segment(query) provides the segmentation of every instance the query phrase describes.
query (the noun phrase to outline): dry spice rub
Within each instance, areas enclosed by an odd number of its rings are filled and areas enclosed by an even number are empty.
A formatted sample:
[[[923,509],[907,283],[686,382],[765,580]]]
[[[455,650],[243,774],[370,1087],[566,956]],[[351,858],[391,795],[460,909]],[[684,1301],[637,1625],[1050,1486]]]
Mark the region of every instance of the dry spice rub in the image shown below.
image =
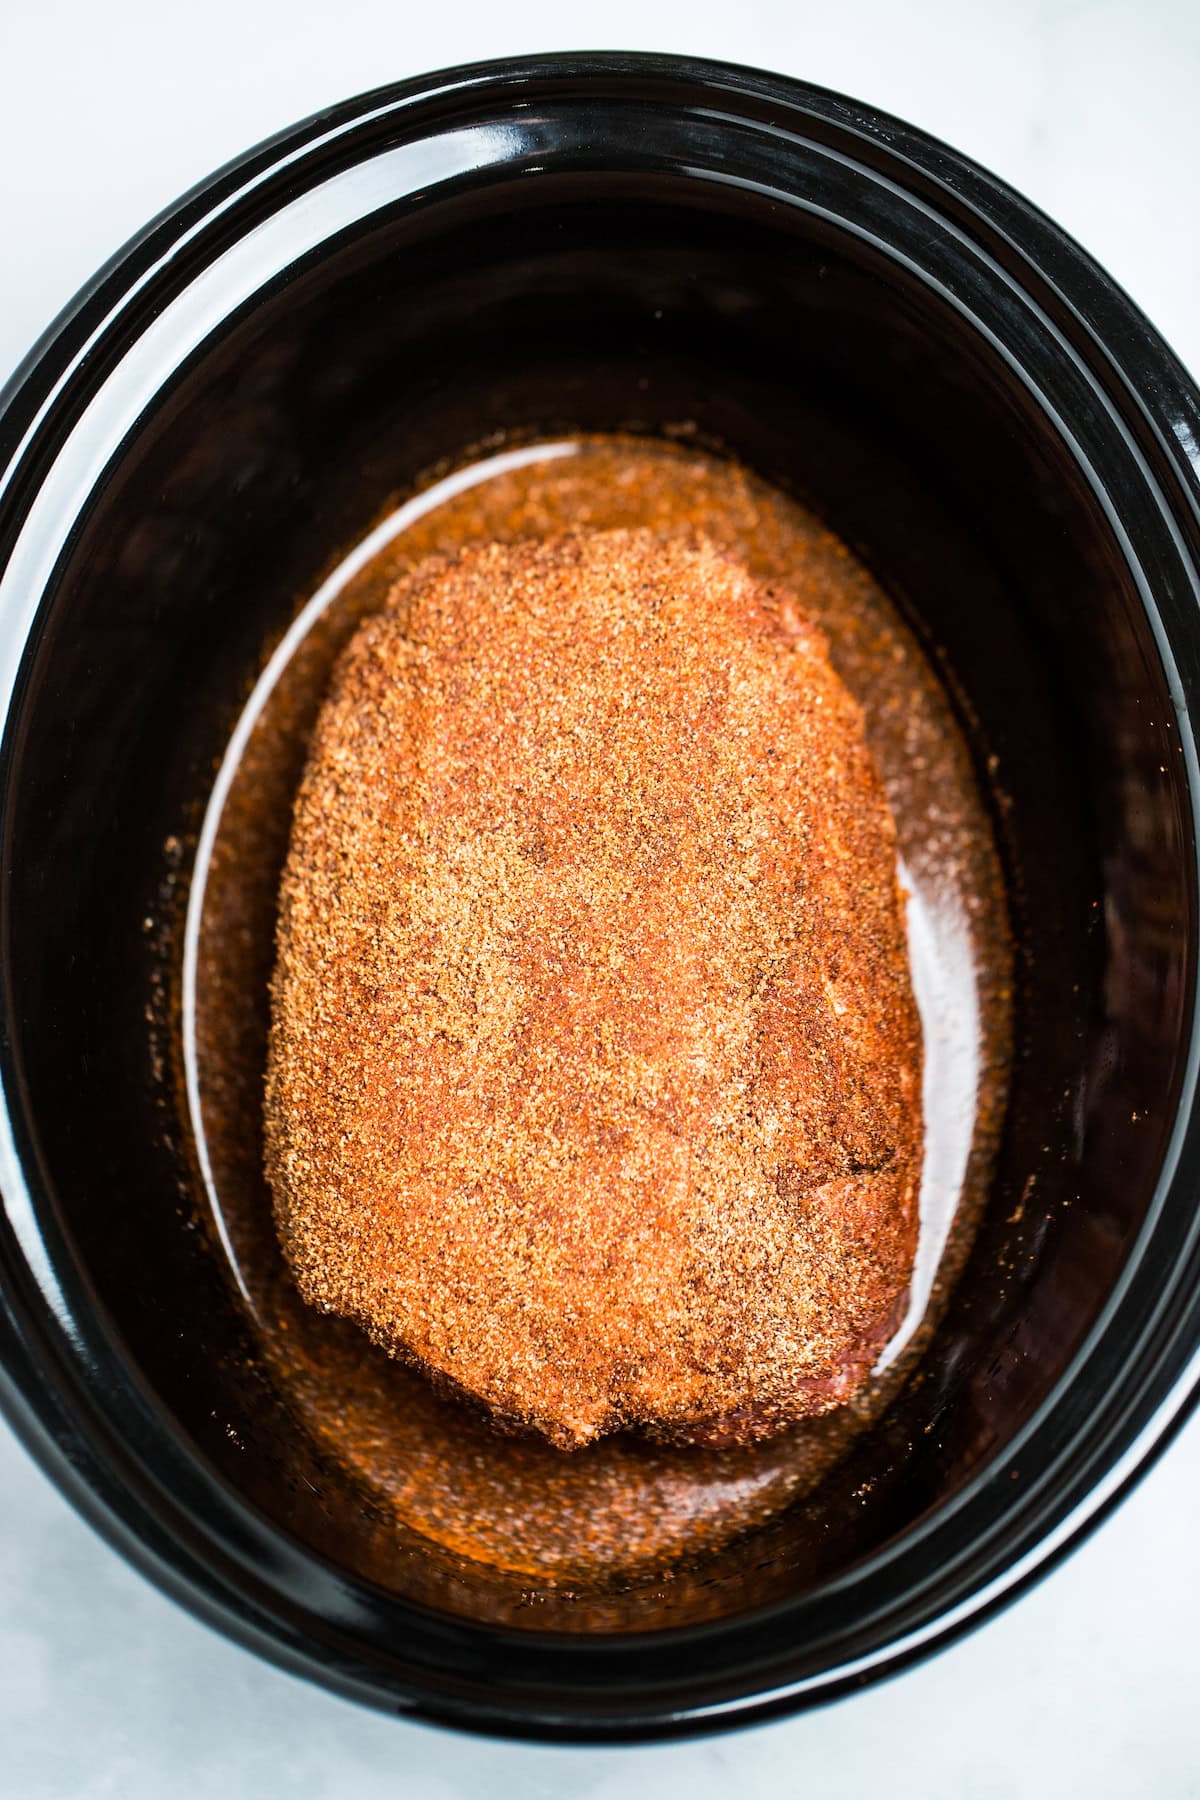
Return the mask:
[[[362,1324],[378,1344],[565,1449],[629,1426],[681,1443],[747,1444],[842,1403],[861,1385],[904,1308],[915,1247],[922,1143],[920,1034],[910,979],[894,826],[856,704],[831,665],[823,634],[788,590],[759,581],[711,543],[642,531],[587,532],[470,548],[407,573],[345,650],[317,725],[296,806],[281,898],[266,1103],[267,1164],[282,1245],[304,1298]]]

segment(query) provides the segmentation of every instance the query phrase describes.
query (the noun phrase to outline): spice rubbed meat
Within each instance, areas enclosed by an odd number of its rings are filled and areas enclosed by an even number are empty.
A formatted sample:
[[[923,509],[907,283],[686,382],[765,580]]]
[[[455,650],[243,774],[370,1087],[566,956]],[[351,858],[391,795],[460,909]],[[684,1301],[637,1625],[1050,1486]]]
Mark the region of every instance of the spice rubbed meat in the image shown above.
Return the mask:
[[[407,576],[344,652],[313,737],[282,884],[266,1097],[267,1162],[281,1243],[304,1298],[355,1320],[382,1346],[566,1449],[625,1426],[682,1442],[749,1442],[846,1400],[865,1377],[903,1308],[915,1249],[921,1148],[920,1033],[911,987],[894,830],[857,710],[796,598],[762,586],[709,546],[607,531],[468,551]]]

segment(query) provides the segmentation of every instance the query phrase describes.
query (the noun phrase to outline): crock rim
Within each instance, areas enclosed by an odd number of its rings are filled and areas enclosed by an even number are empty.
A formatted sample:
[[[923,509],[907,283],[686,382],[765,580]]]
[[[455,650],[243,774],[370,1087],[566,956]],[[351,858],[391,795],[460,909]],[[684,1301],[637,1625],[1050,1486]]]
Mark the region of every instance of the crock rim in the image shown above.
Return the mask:
[[[119,319],[128,296],[148,282],[172,279],[171,263],[219,214],[241,206],[252,219],[254,194],[285,170],[294,173],[331,143],[350,143],[368,122],[469,96],[513,97],[533,82],[653,87],[728,107],[755,106],[854,140],[856,151],[916,188],[992,249],[1020,260],[1045,303],[1059,307],[1143,439],[1172,498],[1172,515],[1193,563],[1200,561],[1200,395],[1167,347],[1115,283],[1053,223],[1004,183],[915,128],[826,89],[721,62],[608,52],[514,58],[440,71],[361,95],[300,122],[227,164],[137,234],[70,303],[0,392],[0,569],[19,524],[23,497],[53,446],[74,381]],[[367,1677],[348,1660],[306,1641],[303,1626],[218,1567],[195,1522],[165,1506],[160,1484],[147,1480],[132,1447],[106,1442],[98,1374],[65,1321],[48,1306],[7,1222],[0,1234],[0,1397],[20,1435],[63,1491],[117,1548],[190,1609],[265,1656],[354,1697],[473,1730],[584,1741],[669,1735],[760,1719],[842,1693],[925,1655],[1016,1596],[1102,1519],[1177,1432],[1200,1393],[1200,1300],[1180,1318],[1160,1352],[1158,1384],[1144,1382],[1138,1420],[1116,1420],[1101,1456],[1102,1474],[1018,1557],[996,1557],[990,1579],[966,1578],[956,1606],[940,1606],[924,1627],[813,1677],[771,1684],[706,1705],[671,1702],[666,1686],[652,1708],[572,1713],[538,1701],[528,1708],[450,1692],[419,1692]],[[731,1622],[635,1636],[640,1651],[684,1637],[719,1641]],[[12,1142],[0,1148],[0,1187],[10,1199],[23,1160]],[[1195,1118],[1195,1030],[1188,1088],[1180,1106],[1180,1130]],[[546,1633],[548,1655],[570,1654],[569,1639]],[[1182,1178],[1180,1167],[1164,1166],[1160,1191]],[[1193,828],[1197,821],[1197,782],[1190,781]],[[504,1630],[466,1626],[502,1642]],[[522,1644],[535,1644],[541,1634],[520,1632]],[[1051,1393],[1026,1431],[1049,1410]],[[1200,1271],[1200,1245],[1188,1254]],[[607,1640],[620,1656],[624,1637]]]

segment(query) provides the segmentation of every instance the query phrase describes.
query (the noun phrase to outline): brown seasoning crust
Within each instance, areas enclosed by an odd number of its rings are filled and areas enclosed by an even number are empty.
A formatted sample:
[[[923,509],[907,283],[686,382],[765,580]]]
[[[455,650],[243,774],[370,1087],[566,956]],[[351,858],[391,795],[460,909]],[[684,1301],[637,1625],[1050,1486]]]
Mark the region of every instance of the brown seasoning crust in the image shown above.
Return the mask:
[[[344,652],[313,737],[281,892],[265,1112],[267,1167],[282,1245],[303,1297],[356,1320],[378,1344],[567,1449],[628,1425],[681,1442],[750,1442],[841,1403],[860,1385],[903,1308],[915,1250],[921,1145],[920,1032],[910,981],[894,829],[855,703],[831,667],[823,637],[790,596],[757,583],[713,547],[615,531],[469,549],[405,577]]]

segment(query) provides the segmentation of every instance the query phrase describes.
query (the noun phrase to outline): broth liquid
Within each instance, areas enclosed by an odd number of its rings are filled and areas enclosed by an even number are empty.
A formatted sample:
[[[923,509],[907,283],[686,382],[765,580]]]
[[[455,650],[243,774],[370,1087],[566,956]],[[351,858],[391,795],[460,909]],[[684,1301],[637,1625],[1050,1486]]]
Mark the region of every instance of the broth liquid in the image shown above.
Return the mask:
[[[807,1494],[912,1375],[968,1253],[988,1186],[1005,1093],[1010,1037],[1010,951],[1000,869],[968,749],[941,684],[892,604],[845,546],[804,509],[733,463],[681,444],[613,436],[528,445],[472,463],[419,492],[370,532],[306,604],[267,664],[240,719],[221,767],[201,834],[187,920],[182,998],[185,1082],[191,1130],[218,1241],[272,1373],[299,1422],[370,1503],[378,1527],[452,1559],[582,1596],[662,1572],[724,1545]],[[425,557],[476,543],[615,526],[707,537],[742,561],[754,577],[791,589],[826,632],[834,665],[860,705],[897,826],[913,974],[924,1040],[925,1151],[919,1248],[908,1315],[866,1387],[850,1404],[763,1445],[727,1450],[671,1449],[621,1435],[567,1454],[533,1437],[501,1436],[471,1404],[446,1398],[370,1343],[357,1327],[307,1308],[294,1290],[276,1240],[262,1162],[262,1100],[277,891],[305,749],[337,655],[362,619],[382,605],[395,579]]]

